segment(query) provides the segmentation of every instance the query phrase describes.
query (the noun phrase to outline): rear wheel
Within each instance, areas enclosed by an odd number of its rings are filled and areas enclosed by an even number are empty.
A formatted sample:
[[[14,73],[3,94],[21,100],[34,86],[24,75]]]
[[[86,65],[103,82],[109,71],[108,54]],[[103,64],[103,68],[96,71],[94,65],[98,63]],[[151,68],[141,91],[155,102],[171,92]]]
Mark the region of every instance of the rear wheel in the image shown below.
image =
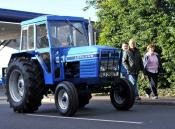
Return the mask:
[[[78,108],[78,95],[77,91],[75,87],[71,82],[64,81],[60,83],[59,83],[55,91],[55,104],[58,111],[61,115],[67,116],[71,116],[75,114]]]
[[[11,107],[12,107],[15,112],[19,112],[23,113],[28,112],[32,112],[38,109],[38,108],[41,104],[41,100],[43,97],[42,90],[43,92],[43,87],[44,87],[42,75],[39,69],[39,65],[35,62],[33,60],[22,58],[14,58],[10,63],[7,70],[7,83],[6,87],[7,91],[7,97]]]
[[[130,109],[133,105],[135,101],[135,99],[133,87],[131,83],[129,83],[131,82],[125,79],[120,79],[116,85],[111,89],[110,96],[111,102],[116,109],[121,110],[126,110]]]

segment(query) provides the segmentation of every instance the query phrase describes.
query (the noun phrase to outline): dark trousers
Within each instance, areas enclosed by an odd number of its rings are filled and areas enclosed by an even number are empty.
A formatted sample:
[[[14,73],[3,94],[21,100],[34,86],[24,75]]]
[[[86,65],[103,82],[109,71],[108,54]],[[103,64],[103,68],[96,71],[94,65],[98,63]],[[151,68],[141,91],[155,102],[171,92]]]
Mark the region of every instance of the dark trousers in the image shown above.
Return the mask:
[[[154,96],[158,96],[157,89],[158,75],[158,73],[152,73],[147,71],[147,75],[149,80],[150,86],[151,89],[154,95]]]

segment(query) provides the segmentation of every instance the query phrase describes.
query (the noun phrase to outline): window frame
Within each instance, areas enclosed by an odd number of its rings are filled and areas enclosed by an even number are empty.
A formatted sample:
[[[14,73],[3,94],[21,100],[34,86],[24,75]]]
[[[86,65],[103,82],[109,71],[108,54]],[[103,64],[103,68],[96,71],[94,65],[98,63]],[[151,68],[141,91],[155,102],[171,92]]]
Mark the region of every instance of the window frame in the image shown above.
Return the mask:
[[[29,24],[27,31],[27,50],[34,50],[35,48],[35,29],[34,25],[30,25]],[[29,48],[29,28],[32,26],[33,28],[33,48]]]
[[[48,27],[47,22],[40,22],[36,24],[35,25],[35,49],[43,49],[50,48],[50,36],[48,32]],[[39,48],[37,46],[37,42],[38,44],[37,39],[37,26],[43,25],[44,23],[46,27],[46,31],[47,35],[46,35],[48,39],[48,47],[45,47],[41,48],[43,47]]]
[[[21,36],[20,43],[21,41],[20,46],[20,51],[26,51],[31,50],[35,50],[36,46],[35,48],[36,40],[36,31],[35,33],[36,29],[36,28],[34,24],[33,24],[26,26],[22,27],[21,32]],[[34,48],[29,48],[29,27],[30,27],[33,26],[33,44],[34,42],[33,47]],[[26,49],[24,49],[22,48],[24,43],[23,40],[23,31],[27,31],[27,45]]]

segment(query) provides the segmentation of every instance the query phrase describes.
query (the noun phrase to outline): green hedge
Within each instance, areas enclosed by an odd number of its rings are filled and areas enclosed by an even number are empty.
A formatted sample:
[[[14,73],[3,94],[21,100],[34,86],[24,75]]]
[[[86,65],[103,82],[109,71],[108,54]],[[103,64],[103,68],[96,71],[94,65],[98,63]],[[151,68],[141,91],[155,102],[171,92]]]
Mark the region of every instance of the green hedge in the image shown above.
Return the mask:
[[[175,0],[87,0],[87,8],[92,6],[96,8],[97,12],[98,20],[96,24],[96,28],[101,31],[100,32],[98,41],[100,45],[107,45],[115,47],[121,47],[121,44],[126,41],[129,41],[130,38],[134,38],[137,42],[137,46],[141,51],[143,56],[144,52],[145,54],[146,46],[151,42],[155,43],[157,47],[157,52],[161,55],[162,65],[166,73],[159,79],[159,88],[163,89],[168,88],[172,89],[169,91],[174,91],[175,85]]]

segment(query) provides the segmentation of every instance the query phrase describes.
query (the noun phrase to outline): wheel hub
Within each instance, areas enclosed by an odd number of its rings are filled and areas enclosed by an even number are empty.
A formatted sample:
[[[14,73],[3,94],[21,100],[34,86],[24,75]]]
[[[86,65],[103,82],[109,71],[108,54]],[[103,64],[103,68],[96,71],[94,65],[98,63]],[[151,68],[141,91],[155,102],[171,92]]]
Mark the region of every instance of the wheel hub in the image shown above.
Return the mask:
[[[69,104],[69,100],[67,92],[65,90],[61,90],[58,95],[58,102],[61,109],[66,110],[67,109]]]
[[[22,76],[20,76],[18,80],[18,91],[21,97],[24,95],[24,82]]]
[[[125,100],[124,96],[123,95],[123,91],[122,93],[123,89],[120,87],[118,90],[120,91],[115,90],[114,93],[114,97],[115,101],[119,104],[122,104]]]
[[[66,96],[64,96],[63,95],[62,102],[66,102],[67,100]]]
[[[12,98],[15,102],[20,102],[22,99],[24,95],[24,88],[25,90],[24,85],[24,80],[22,75],[20,71],[18,70],[14,70],[11,74],[9,80],[9,88],[10,94]]]

